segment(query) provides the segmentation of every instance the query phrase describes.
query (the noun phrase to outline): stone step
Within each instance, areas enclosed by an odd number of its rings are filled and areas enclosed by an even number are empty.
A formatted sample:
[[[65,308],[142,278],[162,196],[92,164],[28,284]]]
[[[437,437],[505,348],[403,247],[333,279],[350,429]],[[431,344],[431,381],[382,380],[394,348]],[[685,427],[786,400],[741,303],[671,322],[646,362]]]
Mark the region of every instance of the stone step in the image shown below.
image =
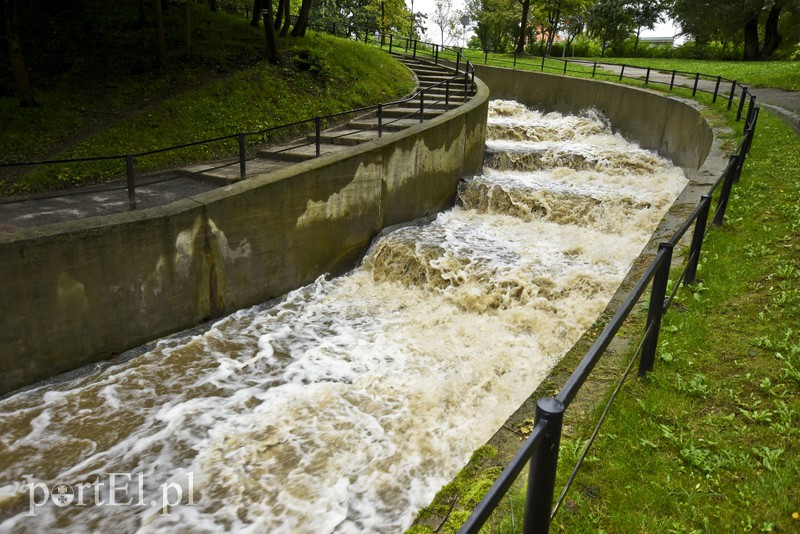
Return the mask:
[[[261,150],[256,154],[260,158],[278,161],[295,162],[307,161],[316,157],[316,148],[315,143],[294,143],[294,144],[271,148],[267,150]],[[345,148],[341,145],[338,145],[323,143],[320,146],[320,156],[337,152]]]
[[[322,132],[319,140],[323,143],[346,146],[353,146],[378,138],[377,125],[377,121],[375,131],[365,128],[349,128]],[[311,143],[315,143],[315,134],[307,135],[307,141]]]
[[[382,126],[382,131],[387,132],[394,132],[401,131],[409,127],[419,124],[419,117],[406,119],[390,118],[383,117]],[[355,121],[348,122],[348,127],[354,128],[369,129],[377,131],[378,125],[377,117],[373,118],[362,119]]]

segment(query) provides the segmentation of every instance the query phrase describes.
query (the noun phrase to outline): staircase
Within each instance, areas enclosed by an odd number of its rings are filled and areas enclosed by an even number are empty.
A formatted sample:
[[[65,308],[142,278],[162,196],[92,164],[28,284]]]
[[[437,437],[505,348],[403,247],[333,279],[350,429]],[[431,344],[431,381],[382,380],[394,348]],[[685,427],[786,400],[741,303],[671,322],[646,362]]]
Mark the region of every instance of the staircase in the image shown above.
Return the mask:
[[[245,169],[247,176],[271,172],[290,164],[305,161],[320,156],[338,152],[346,148],[376,139],[385,134],[396,132],[437,117],[467,101],[471,84],[463,73],[454,81],[455,69],[406,55],[393,53],[394,57],[406,65],[414,74],[418,82],[417,93],[408,99],[380,107],[378,111],[364,114],[346,122],[319,132],[319,145],[316,132],[287,144],[259,150],[255,157],[246,159]],[[206,180],[225,183],[232,183],[241,179],[240,161],[192,165],[179,169],[182,173]]]

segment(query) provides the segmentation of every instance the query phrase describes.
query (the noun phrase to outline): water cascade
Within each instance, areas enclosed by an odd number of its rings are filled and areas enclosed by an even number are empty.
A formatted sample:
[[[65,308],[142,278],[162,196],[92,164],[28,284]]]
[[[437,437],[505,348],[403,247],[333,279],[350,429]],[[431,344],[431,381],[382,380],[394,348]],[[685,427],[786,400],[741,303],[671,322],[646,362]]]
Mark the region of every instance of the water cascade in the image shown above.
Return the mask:
[[[613,134],[604,119],[592,110],[576,116],[537,113],[514,102],[496,101],[491,104],[485,173],[462,182],[457,207],[430,220],[396,229],[376,240],[359,268],[335,280],[324,277],[287,295],[280,303],[241,310],[219,321],[201,334],[170,337],[142,355],[78,378],[16,394],[0,402],[0,464],[0,531],[39,532],[61,528],[89,531],[159,531],[187,528],[194,532],[399,532],[410,524],[414,516],[529,395],[554,364],[599,315],[664,214],[687,182],[679,168]]]

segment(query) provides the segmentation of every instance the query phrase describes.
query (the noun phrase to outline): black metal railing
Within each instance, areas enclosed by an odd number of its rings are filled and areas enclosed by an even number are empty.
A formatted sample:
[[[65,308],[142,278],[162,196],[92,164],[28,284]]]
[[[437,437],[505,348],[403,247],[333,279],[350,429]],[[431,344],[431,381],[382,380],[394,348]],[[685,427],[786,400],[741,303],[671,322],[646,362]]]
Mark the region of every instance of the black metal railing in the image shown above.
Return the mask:
[[[271,134],[290,134],[296,131],[313,131],[305,140],[297,141],[270,153],[276,155],[314,144],[316,157],[321,157],[323,140],[322,131],[325,125],[345,123],[344,117],[374,114],[378,118],[376,126],[361,131],[376,130],[379,137],[393,125],[409,119],[418,119],[420,123],[433,116],[432,110],[439,108],[449,111],[459,99],[464,104],[474,92],[474,67],[463,55],[459,49],[454,49],[390,34],[381,38],[378,45],[389,52],[398,54],[409,53],[413,59],[428,60],[437,66],[451,70],[452,76],[402,99],[390,102],[307,119],[251,132],[241,132],[147,151],[114,155],[0,163],[0,168],[29,167],[48,165],[65,165],[114,160],[124,162],[126,182],[124,187],[110,187],[105,190],[127,189],[129,210],[136,210],[136,159],[148,156],[218,142],[236,140],[238,148],[239,180],[245,180],[247,171],[247,139],[251,137],[265,138]],[[369,44],[370,29],[350,25],[345,31],[344,37],[365,34],[365,43]],[[337,33],[336,25],[317,21],[311,25],[319,31],[326,31],[334,35],[341,35],[343,28]],[[407,109],[408,111],[385,120],[387,108]],[[355,131],[332,135],[332,139],[356,135]],[[60,192],[45,197],[64,196],[70,192]],[[11,201],[24,201],[28,198],[18,198]]]
[[[754,98],[748,87],[734,80],[719,76],[695,72],[663,69],[625,64],[617,64],[586,60],[562,58],[549,56],[533,56],[513,54],[512,57],[493,55],[490,64],[530,70],[550,71],[566,75],[590,76],[592,78],[602,78],[619,81],[625,79],[644,82],[645,86],[660,85],[668,87],[670,92],[676,87],[691,89],[693,98],[699,91],[712,95],[712,103],[716,103],[719,97],[724,97],[727,104],[727,109],[731,110],[738,94],[737,122],[741,120],[744,108],[748,100]],[[473,63],[479,63],[478,54],[471,54],[467,51],[464,57],[469,57]],[[483,52],[483,64],[490,65],[489,52]]]
[[[751,99],[746,118],[743,138],[724,171],[701,199],[692,213],[669,240],[660,244],[657,254],[556,396],[541,398],[537,401],[534,428],[522,446],[459,530],[460,534],[478,533],[526,465],[530,461],[523,530],[527,534],[547,532],[590,448],[594,442],[613,402],[638,358],[640,377],[653,370],[662,316],[670,307],[681,284],[688,285],[694,282],[703,241],[712,227],[722,225],[733,185],[738,181],[745,160],[749,152],[759,113],[755,100]],[[560,495],[553,503],[563,416],[580,389],[648,287],[650,294],[647,320],[642,338],[599,419]],[[694,227],[688,258],[673,287],[671,294],[667,296],[673,249],[692,227]],[[717,195],[716,211],[710,226],[708,220],[712,199]]]

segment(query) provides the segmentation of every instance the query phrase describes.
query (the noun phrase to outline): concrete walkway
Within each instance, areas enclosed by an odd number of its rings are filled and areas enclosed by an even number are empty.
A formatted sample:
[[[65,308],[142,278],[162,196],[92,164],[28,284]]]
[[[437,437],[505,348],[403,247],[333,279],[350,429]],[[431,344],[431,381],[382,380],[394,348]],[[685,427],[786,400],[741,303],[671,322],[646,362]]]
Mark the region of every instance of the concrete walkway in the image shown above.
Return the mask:
[[[422,104],[418,93],[414,98],[396,105],[383,108],[380,121],[375,113],[359,116],[345,124],[323,131],[320,139],[320,155],[328,154],[402,130],[438,116],[470,99],[462,84],[452,84],[445,100],[445,87],[432,87],[452,77],[455,73],[454,69],[401,55],[392,54],[411,70],[417,81],[417,91],[425,91]],[[12,232],[16,228],[39,226],[77,219],[130,211],[130,206],[125,179],[119,179],[107,183],[40,195],[0,199],[0,234]],[[237,182],[240,178],[240,163],[237,159],[188,166],[136,178],[135,199],[136,209],[143,209],[167,204]],[[255,155],[246,159],[246,176],[264,175],[290,165],[316,157],[316,136],[314,134],[287,144],[258,151]]]

